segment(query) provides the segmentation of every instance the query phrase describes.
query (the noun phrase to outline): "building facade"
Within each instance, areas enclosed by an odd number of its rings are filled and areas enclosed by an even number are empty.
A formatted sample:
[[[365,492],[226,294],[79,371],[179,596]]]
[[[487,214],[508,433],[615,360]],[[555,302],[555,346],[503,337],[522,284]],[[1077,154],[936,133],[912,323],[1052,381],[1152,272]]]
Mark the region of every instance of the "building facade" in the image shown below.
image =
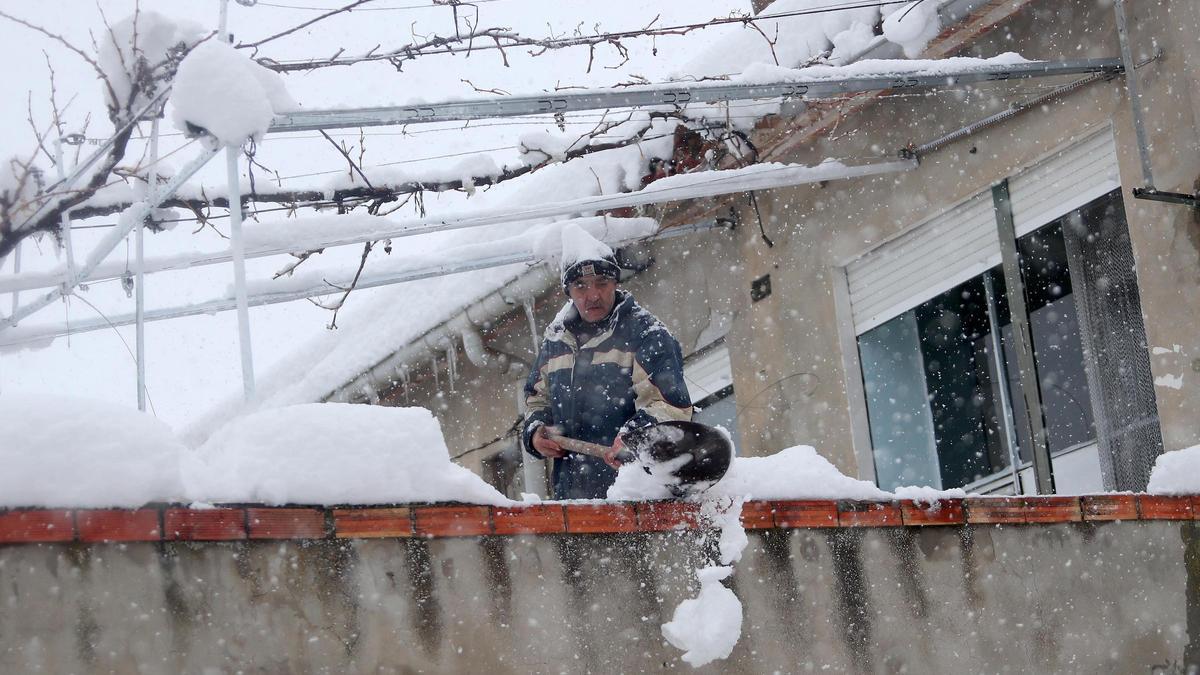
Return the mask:
[[[750,137],[761,160],[814,165],[828,158],[879,160],[929,144],[912,171],[649,208],[667,228],[715,217],[730,225],[623,251],[630,274],[624,285],[671,329],[683,346],[698,418],[729,427],[743,456],[770,454],[793,445],[812,445],[846,474],[877,482],[884,489],[913,484],[987,492],[1081,492],[1143,489],[1155,456],[1200,442],[1196,413],[1200,408],[1200,219],[1193,207],[1134,198],[1131,189],[1145,185],[1126,80],[1073,76],[909,92],[898,90],[811,104],[797,113],[764,118]],[[565,300],[551,273],[543,271],[542,293],[525,309],[519,304],[443,352],[455,360],[451,382],[446,359],[405,373],[405,382],[348,397],[427,406],[438,414],[456,459],[514,494],[522,490],[514,428],[521,412],[519,393],[537,335]],[[1182,0],[1128,3],[1129,30],[1156,189],[1192,194],[1200,176],[1200,49],[1188,27],[1200,26],[1200,5]],[[1112,3],[1011,1],[945,3],[942,34],[927,47],[926,56],[992,56],[1012,50],[1030,59],[1054,61],[1118,56],[1122,51]],[[1038,103],[993,124],[975,124],[1032,99]]]

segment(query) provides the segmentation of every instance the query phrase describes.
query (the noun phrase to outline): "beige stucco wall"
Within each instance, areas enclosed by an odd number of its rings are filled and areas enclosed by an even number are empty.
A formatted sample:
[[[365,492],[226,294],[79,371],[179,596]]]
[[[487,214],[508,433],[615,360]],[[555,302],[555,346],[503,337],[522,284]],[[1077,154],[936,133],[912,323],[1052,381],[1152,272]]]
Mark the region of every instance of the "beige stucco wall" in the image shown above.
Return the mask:
[[[843,368],[834,297],[839,265],[1033,163],[1051,151],[1111,122],[1114,127],[1150,347],[1180,348],[1152,360],[1155,377],[1184,373],[1183,388],[1155,387],[1168,450],[1200,442],[1195,410],[1200,410],[1200,391],[1191,368],[1200,347],[1200,267],[1197,262],[1198,231],[1195,218],[1187,208],[1134,200],[1128,189],[1140,183],[1136,143],[1121,80],[1092,85],[1063,99],[955,143],[924,157],[919,169],[907,173],[758,193],[758,204],[774,248],[767,247],[753,226],[740,228],[744,261],[743,288],[761,274],[771,273],[775,295],[752,306],[731,337],[736,389],[740,405],[747,394],[760,403],[744,412],[742,427],[746,454],[772,451],[797,443],[811,443],[846,473],[858,473],[845,380],[860,376]],[[1135,44],[1145,47],[1154,36],[1169,58],[1142,69],[1159,188],[1189,190],[1200,169],[1196,119],[1200,45],[1186,27],[1196,25],[1196,2],[1135,3]],[[1016,98],[1002,93],[1046,85],[1040,82],[980,87],[980,95],[942,94],[924,98],[887,98],[842,122],[832,133],[787,158],[790,162],[813,163],[825,158],[883,158],[911,142],[920,144],[1001,109]],[[1111,7],[1102,2],[1039,3],[974,46],[969,55],[988,56],[1013,49],[1029,58],[1066,59],[1114,56],[1119,53]],[[743,203],[738,213],[745,222],[753,223],[754,211]]]
[[[691,531],[639,534],[209,543],[152,543],[0,546],[0,673],[446,673],[653,672],[750,673],[789,672],[1151,672],[1152,665],[1200,663],[1198,539],[1194,522],[1162,521],[1060,525],[756,530],[729,583],[744,607],[741,637],[729,658],[694,671],[659,632],[679,602],[695,594],[693,570],[716,545]]]

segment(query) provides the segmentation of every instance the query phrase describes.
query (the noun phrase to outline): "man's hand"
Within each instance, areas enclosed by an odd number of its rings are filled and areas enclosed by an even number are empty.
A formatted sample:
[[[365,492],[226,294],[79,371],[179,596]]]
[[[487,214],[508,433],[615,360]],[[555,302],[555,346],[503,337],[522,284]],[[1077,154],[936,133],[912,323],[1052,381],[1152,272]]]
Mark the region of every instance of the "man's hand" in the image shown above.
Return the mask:
[[[606,464],[615,469],[619,469],[622,463],[616,459],[616,455],[624,448],[624,442],[621,435],[617,435],[611,447],[605,454],[603,458]]]
[[[568,453],[547,436],[547,427],[543,425],[537,428],[532,437],[532,444],[535,450],[544,457],[550,459],[563,457]]]

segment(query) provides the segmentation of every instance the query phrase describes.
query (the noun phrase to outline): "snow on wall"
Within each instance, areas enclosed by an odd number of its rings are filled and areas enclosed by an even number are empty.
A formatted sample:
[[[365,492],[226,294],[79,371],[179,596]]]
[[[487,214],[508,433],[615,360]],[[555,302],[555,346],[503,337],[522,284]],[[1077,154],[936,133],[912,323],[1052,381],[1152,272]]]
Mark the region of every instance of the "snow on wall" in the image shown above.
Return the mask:
[[[1185,449],[1163,453],[1155,462],[1147,487],[1148,493],[1173,495],[1200,494],[1200,444]]]
[[[259,139],[267,130],[276,113],[296,108],[279,75],[252,61],[247,54],[215,40],[210,40],[199,45],[186,56],[179,67],[170,99],[173,110],[172,117],[177,128],[187,133],[189,124],[205,129],[223,145],[239,146],[249,138]]]
[[[505,505],[511,502],[468,469],[452,463],[438,422],[426,409],[328,403],[300,405],[263,411],[235,420],[198,449],[184,451],[181,462],[184,486],[190,498],[222,502],[259,502],[269,504],[365,504],[457,501],[493,505]]]
[[[137,410],[99,401],[25,394],[0,396],[0,508],[30,506],[81,507],[136,507],[149,502],[178,498],[182,493],[178,459],[183,448],[168,426]]]

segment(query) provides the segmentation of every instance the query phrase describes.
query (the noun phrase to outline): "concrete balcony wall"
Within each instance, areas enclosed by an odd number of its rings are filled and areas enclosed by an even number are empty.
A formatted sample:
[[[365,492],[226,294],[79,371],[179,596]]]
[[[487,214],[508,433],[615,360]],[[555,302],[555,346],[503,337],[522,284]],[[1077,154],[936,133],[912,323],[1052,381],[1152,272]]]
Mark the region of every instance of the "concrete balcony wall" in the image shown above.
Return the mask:
[[[706,564],[716,540],[689,504],[655,503],[585,506],[552,504],[526,509],[445,506],[378,509],[147,509],[140,511],[8,511],[0,517],[0,672],[200,673],[205,672],[624,672],[692,670],[659,633],[679,602],[695,594],[693,568]],[[936,512],[914,503],[752,502],[742,513],[751,541],[730,583],[745,607],[741,637],[730,658],[699,669],[705,672],[1144,672],[1196,662],[1200,648],[1200,531],[1192,498],[1115,496],[1075,498],[990,498],[944,501]]]

